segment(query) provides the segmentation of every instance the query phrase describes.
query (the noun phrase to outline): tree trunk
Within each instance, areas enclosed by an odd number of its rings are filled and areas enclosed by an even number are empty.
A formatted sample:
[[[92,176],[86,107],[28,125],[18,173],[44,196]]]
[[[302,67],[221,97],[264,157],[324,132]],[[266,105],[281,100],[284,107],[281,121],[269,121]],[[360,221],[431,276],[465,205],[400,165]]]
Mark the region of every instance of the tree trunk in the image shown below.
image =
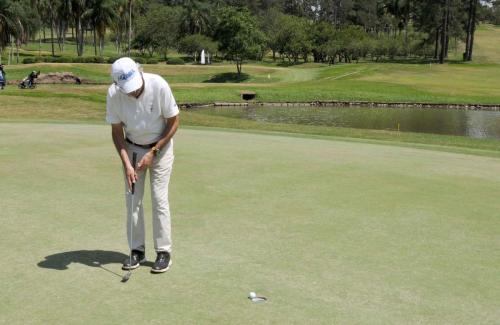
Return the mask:
[[[237,67],[237,71],[238,77],[239,79],[241,74],[242,68],[242,59],[241,61],[238,57],[236,60]]]
[[[16,41],[16,62],[18,65],[19,61],[19,53],[20,41],[18,38]]]
[[[440,28],[438,27],[436,30],[435,40],[435,44],[434,59],[438,59],[439,47],[439,37],[440,33],[439,32]]]
[[[41,42],[42,36],[40,30],[38,34],[39,38],[39,49],[38,53],[40,57],[41,55]],[[0,64],[1,62],[1,57],[0,59]]]
[[[93,32],[94,44],[94,48],[95,56],[97,56],[97,44],[96,33],[96,29],[94,26]]]
[[[471,31],[470,40],[469,51],[467,57],[467,61],[471,61],[472,59],[473,50],[474,42],[474,38],[476,26],[476,14],[477,10],[478,0],[473,0],[474,4],[473,5],[472,15],[471,22]]]
[[[450,34],[446,35],[445,46],[445,58],[448,58],[449,48],[449,35]]]
[[[439,59],[439,63],[442,64],[444,63],[444,60],[446,56],[446,42],[448,35],[449,15],[450,0],[446,0],[445,3],[443,18],[443,28],[441,36],[441,49]]]
[[[475,0],[469,0],[468,17],[467,21],[466,34],[466,39],[465,46],[466,46],[463,58],[466,62],[468,60],[470,45],[471,36],[472,24],[472,9],[474,1]]]
[[[66,22],[63,22],[62,37],[62,52],[64,52],[65,42],[66,31],[67,27]]]
[[[83,44],[84,36],[84,31],[82,27],[81,21],[81,17],[78,17],[77,22],[76,30],[77,42],[77,54],[79,57],[83,55],[83,51],[84,43]]]
[[[129,23],[128,40],[128,56],[130,56],[131,50],[131,46],[132,28],[132,0],[129,0]]]
[[[51,20],[51,43],[52,57],[56,56],[55,55],[54,46],[54,35],[53,31],[54,23],[52,18]]]

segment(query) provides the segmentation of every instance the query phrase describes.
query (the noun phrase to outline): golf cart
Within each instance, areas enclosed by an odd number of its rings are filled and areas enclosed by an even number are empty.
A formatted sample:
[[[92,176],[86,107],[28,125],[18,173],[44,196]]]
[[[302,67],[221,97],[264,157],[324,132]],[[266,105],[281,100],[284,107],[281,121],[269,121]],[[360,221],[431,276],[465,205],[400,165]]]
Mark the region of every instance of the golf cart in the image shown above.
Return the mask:
[[[32,71],[29,75],[20,82],[18,86],[19,86],[20,89],[32,89],[36,88],[36,84],[35,79],[39,76],[40,72],[41,71]]]

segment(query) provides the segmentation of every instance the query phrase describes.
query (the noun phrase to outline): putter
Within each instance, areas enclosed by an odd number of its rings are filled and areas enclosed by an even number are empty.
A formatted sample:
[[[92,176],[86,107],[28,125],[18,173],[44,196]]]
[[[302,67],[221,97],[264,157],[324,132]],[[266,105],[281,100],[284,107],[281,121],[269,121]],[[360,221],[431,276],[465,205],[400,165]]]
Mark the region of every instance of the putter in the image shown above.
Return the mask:
[[[129,271],[128,269],[128,271],[122,278],[121,282],[127,282],[130,278],[132,274],[131,269],[131,263],[132,255],[130,251]],[[133,182],[131,186],[131,211],[133,211],[134,205],[133,207],[134,202],[135,182]],[[133,243],[133,237],[132,218],[133,216],[131,212],[130,221],[130,242]],[[137,153],[133,152],[132,164],[135,171],[137,157]]]

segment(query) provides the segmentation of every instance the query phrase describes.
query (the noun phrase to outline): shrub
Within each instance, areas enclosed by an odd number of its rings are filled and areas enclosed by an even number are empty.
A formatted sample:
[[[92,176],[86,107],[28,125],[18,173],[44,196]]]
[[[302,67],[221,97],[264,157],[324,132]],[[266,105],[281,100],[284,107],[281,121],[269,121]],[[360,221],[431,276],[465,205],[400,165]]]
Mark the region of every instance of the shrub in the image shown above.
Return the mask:
[[[145,64],[146,63],[146,59],[145,59],[141,57],[133,57],[132,59],[137,63],[141,64]]]
[[[22,63],[25,64],[32,64],[38,62],[37,59],[38,58],[31,57],[27,57],[23,59]]]
[[[72,60],[73,63],[84,63],[84,58],[82,57],[80,57],[76,56],[78,57],[73,57]]]
[[[94,56],[90,57],[85,57],[84,60],[85,63],[104,63],[104,58],[102,57],[97,56]]]
[[[110,57],[107,59],[107,63],[111,64],[115,62],[118,59],[122,57],[123,56],[112,56],[114,57]]]
[[[149,64],[158,64],[159,61],[157,59],[153,58],[148,58],[150,59],[147,59],[146,63]]]
[[[184,60],[181,60],[183,59],[176,57],[171,58],[167,59],[167,60],[166,64],[173,65],[181,65],[185,64]]]
[[[47,62],[58,63],[70,63],[72,62],[72,58],[70,57],[48,57],[49,62],[48,60]]]

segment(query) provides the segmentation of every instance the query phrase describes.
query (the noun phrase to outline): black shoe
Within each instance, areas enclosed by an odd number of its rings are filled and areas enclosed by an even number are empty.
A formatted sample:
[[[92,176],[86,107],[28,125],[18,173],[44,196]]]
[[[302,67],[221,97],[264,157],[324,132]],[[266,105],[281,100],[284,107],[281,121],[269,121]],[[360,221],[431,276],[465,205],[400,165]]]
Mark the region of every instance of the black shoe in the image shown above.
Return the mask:
[[[152,273],[162,273],[168,270],[170,267],[172,263],[169,252],[158,252],[157,254],[157,258],[151,270]]]
[[[125,270],[132,270],[137,268],[141,265],[139,264],[142,263],[146,261],[145,254],[144,252],[137,250],[132,250],[131,255],[131,257],[127,257],[126,259],[123,263],[122,269]]]

